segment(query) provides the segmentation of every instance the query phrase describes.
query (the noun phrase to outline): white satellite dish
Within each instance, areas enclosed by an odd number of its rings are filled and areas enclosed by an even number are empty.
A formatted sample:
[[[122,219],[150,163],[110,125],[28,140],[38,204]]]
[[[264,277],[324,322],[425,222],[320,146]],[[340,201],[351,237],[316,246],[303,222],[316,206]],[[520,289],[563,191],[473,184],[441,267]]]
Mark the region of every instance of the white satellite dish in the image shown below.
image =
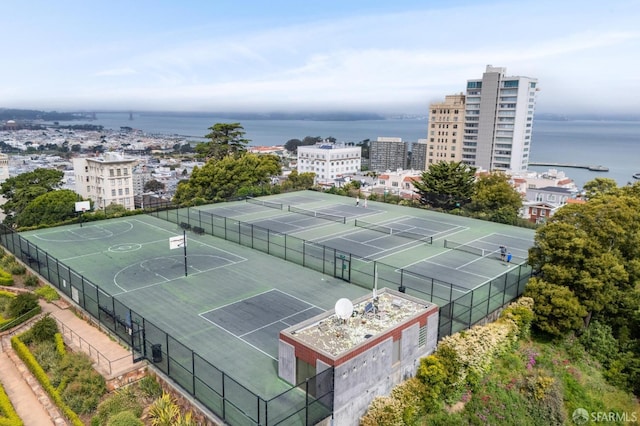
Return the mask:
[[[353,310],[353,304],[349,299],[345,298],[341,298],[336,302],[335,307],[335,312],[338,318],[345,320],[351,317]]]

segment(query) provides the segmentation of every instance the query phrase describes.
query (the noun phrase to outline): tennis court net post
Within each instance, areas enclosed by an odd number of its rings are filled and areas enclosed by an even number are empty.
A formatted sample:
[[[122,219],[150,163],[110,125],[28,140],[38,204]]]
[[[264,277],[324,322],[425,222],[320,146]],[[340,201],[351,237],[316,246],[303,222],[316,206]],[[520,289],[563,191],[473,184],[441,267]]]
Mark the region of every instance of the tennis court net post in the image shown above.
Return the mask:
[[[445,239],[444,242],[444,247],[451,249],[465,252],[479,256],[484,257],[492,253],[490,250],[488,251],[484,249],[472,246],[466,244],[453,242]]]
[[[325,213],[320,212],[312,210],[308,210],[293,206],[289,205],[287,210],[290,212],[297,213],[313,217],[329,220],[336,222],[346,224],[346,217],[342,216]]]
[[[261,200],[251,197],[246,197],[246,202],[263,206],[271,208],[283,210],[283,204],[274,202]]]
[[[427,236],[413,232],[396,229],[387,226],[369,223],[361,220],[355,219],[355,226],[383,233],[385,234],[398,236],[418,241],[425,242],[429,244],[433,243],[433,236]]]

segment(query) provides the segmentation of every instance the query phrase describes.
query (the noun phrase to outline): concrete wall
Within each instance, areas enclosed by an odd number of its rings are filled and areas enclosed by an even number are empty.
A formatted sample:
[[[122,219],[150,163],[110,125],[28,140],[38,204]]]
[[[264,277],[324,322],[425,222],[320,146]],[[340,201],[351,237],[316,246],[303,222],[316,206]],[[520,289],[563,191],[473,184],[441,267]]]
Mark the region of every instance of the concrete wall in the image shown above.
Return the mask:
[[[294,385],[297,384],[296,379],[296,363],[295,350],[294,346],[282,340],[279,340],[278,367],[278,373],[281,378]]]

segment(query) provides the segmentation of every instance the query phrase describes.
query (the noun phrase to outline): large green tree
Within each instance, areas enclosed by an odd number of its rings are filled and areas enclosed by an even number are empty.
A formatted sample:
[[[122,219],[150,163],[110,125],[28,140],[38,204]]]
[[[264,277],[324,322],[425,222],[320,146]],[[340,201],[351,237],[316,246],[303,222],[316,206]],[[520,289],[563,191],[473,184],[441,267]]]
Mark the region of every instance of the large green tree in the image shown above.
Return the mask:
[[[420,203],[435,208],[440,208],[446,210],[452,210],[461,207],[470,202],[474,190],[475,174],[476,169],[461,162],[446,162],[442,161],[431,165],[428,170],[421,174],[421,180],[414,182],[416,192],[420,197]]]
[[[640,199],[632,188],[616,191],[596,191],[587,203],[566,205],[557,212],[546,225],[538,229],[533,247],[529,250],[529,261],[534,269],[540,271],[546,282],[570,288],[586,311],[585,326],[593,315],[607,323],[638,318],[640,294]]]
[[[315,173],[309,172],[300,173],[299,174],[297,170],[293,170],[288,176],[286,181],[281,185],[285,189],[309,189],[313,187],[315,179]]]
[[[75,209],[75,202],[83,200],[80,195],[71,190],[63,189],[45,193],[37,197],[26,206],[22,212],[15,217],[15,224],[19,227],[28,227],[40,225],[53,225],[77,216]]]
[[[190,179],[179,182],[173,202],[180,204],[193,204],[199,202],[211,202],[224,200],[233,197],[261,193],[264,186],[270,185],[270,177],[279,175],[281,171],[279,157],[272,155],[259,155],[248,153],[240,156],[228,156],[218,161],[210,160],[201,168],[194,167]]]
[[[197,144],[195,150],[199,157],[210,159],[219,160],[229,155],[241,154],[246,152],[246,145],[251,141],[244,138],[245,132],[243,126],[239,123],[217,123],[208,129],[211,131],[205,136],[209,141]]]
[[[522,206],[522,197],[509,182],[509,177],[500,172],[492,172],[492,173],[481,175],[474,184],[474,190],[471,201],[467,207],[470,211],[474,212],[480,216],[494,222],[510,224],[516,224],[519,212]]]
[[[4,221],[5,225],[13,225],[17,216],[27,207],[27,205],[38,197],[61,186],[64,173],[60,170],[39,168],[32,171],[15,176],[8,179],[0,185],[0,194],[4,197],[6,201],[2,207],[6,217]]]

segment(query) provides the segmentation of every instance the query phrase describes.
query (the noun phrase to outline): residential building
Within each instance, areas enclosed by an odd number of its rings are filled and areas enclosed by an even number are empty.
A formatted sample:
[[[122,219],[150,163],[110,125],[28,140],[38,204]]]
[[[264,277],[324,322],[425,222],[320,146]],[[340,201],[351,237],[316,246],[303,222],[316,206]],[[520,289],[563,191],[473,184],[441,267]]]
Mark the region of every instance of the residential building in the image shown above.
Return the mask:
[[[144,188],[147,183],[153,179],[152,172],[147,165],[144,164],[134,168],[132,172],[133,186],[133,191],[135,195],[139,195],[145,193]]]
[[[468,80],[465,103],[465,113],[462,158],[464,163],[487,170],[522,171],[527,169],[529,160],[536,96],[538,90],[536,78],[506,75],[506,68],[496,67],[488,65],[482,79]]]
[[[116,152],[109,152],[99,157],[79,157],[73,159],[76,181],[76,192],[84,198],[93,201],[94,209],[103,209],[111,204],[119,204],[130,210],[134,210],[134,196],[132,172],[138,160],[127,158]]]
[[[399,169],[396,171],[383,173],[378,176],[376,181],[369,187],[364,189],[363,192],[368,193],[373,193],[385,197],[389,195],[398,196],[404,199],[412,199],[416,197],[414,182],[421,180],[422,171],[412,170],[403,170]]]
[[[408,143],[402,141],[402,138],[392,137],[378,137],[377,140],[370,143],[370,169],[377,172],[389,170],[404,169],[407,167],[408,150]]]
[[[302,146],[298,147],[297,161],[298,173],[315,173],[316,179],[316,183],[323,184],[332,184],[337,178],[354,175],[361,170],[361,147],[330,143],[321,143],[310,146]]]
[[[465,115],[465,95],[461,94],[445,96],[445,101],[441,103],[434,103],[429,106],[428,142],[426,166],[425,170],[431,165],[441,161],[452,162],[457,162],[462,161],[462,153],[463,131]]]
[[[418,139],[418,141],[412,144],[411,153],[410,167],[415,170],[420,170],[424,171],[428,168],[427,157],[427,139]]]

